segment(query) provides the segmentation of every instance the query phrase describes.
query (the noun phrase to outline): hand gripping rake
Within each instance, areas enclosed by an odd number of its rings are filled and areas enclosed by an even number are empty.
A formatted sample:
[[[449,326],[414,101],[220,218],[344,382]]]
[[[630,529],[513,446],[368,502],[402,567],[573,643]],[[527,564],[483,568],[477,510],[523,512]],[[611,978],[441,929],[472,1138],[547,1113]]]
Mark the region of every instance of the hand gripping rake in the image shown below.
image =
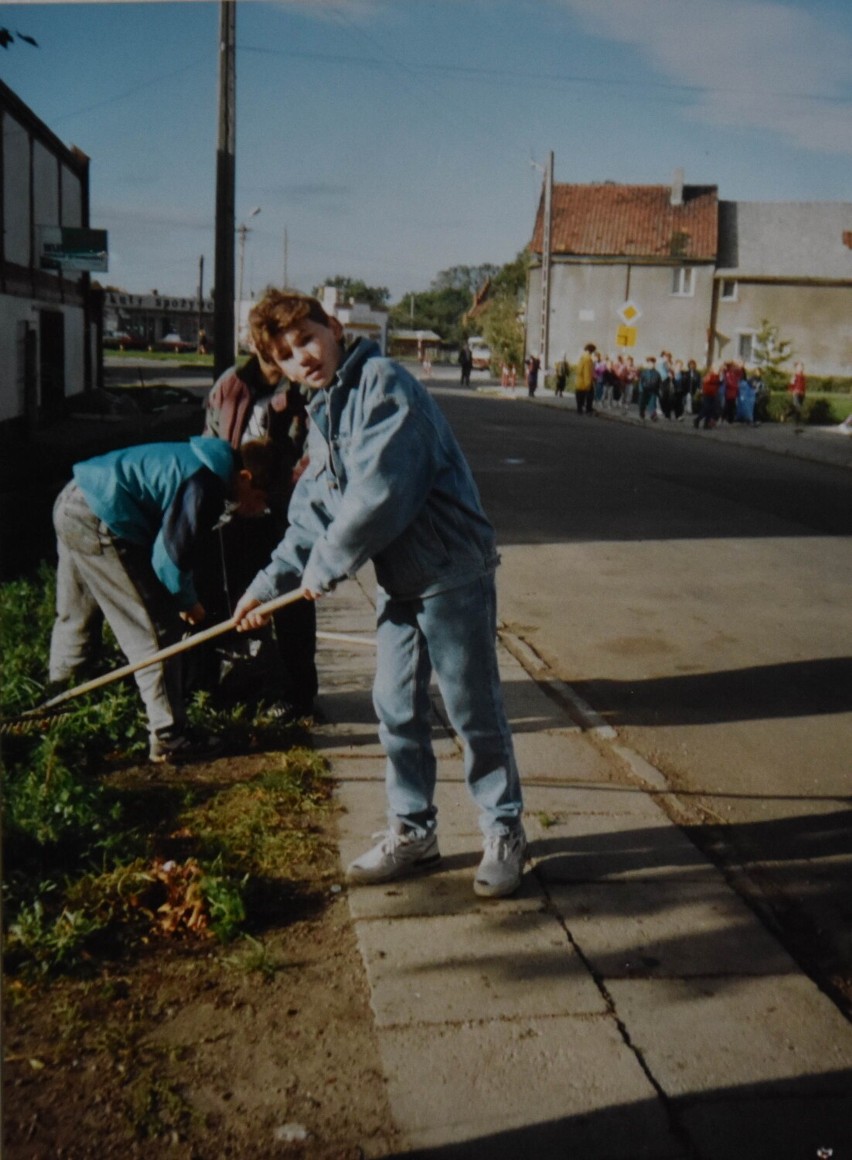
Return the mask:
[[[67,690],[36,707],[16,716],[0,720],[0,735],[21,734],[45,727],[61,713],[61,708],[66,702],[128,676],[142,669],[161,662],[235,629],[238,622],[235,617],[226,620],[185,638],[160,650],[140,661],[125,665]],[[264,615],[269,615],[305,596],[305,590],[300,588],[258,606],[254,611]],[[317,631],[317,637],[345,643],[374,645],[372,638],[361,638],[345,634]]]

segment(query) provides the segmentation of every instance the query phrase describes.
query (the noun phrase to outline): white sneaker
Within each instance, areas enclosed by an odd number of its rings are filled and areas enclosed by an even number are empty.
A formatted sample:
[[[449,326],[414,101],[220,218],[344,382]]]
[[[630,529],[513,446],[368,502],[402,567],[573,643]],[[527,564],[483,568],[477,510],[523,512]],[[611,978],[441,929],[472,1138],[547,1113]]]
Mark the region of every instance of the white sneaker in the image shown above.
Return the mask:
[[[484,845],[484,854],[475,878],[474,890],[477,895],[484,897],[501,897],[509,895],[516,891],[520,885],[527,851],[527,842],[523,828],[519,827],[506,834],[497,834],[486,838]]]
[[[411,831],[398,832],[391,829],[373,836],[380,839],[376,845],[349,865],[346,875],[349,882],[365,884],[384,882],[425,871],[437,865],[441,859],[436,834],[431,832],[422,837]]]

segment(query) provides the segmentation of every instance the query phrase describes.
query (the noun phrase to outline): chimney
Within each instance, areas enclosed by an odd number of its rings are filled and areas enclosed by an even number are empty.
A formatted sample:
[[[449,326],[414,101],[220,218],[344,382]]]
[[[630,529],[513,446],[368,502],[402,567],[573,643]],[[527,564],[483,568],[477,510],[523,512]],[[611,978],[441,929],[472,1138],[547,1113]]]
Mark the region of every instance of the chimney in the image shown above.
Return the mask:
[[[684,172],[683,168],[679,167],[673,171],[670,199],[670,204],[674,207],[683,206],[684,177]]]

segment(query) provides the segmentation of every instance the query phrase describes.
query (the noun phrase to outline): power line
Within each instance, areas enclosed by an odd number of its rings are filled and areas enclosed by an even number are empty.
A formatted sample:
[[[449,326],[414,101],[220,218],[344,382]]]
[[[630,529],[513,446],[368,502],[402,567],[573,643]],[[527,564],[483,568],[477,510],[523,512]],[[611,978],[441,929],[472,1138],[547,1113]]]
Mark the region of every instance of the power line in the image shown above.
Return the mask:
[[[403,62],[389,56],[369,57],[355,54],[327,53],[240,44],[239,51],[313,61],[333,65],[346,64],[381,69],[392,65],[416,77],[420,74],[441,73],[471,80],[482,80],[502,86],[509,81],[522,83],[526,88],[544,82],[557,87],[570,87],[600,82],[600,76],[596,74],[531,72],[520,70],[429,62]],[[635,75],[620,77],[606,74],[606,88],[621,87],[631,91],[656,89],[665,92],[694,96],[706,94],[730,94],[732,88],[727,85],[690,84],[681,82],[657,80]],[[789,98],[842,105],[852,103],[852,98],[845,95],[792,90],[759,88],[750,89],[737,82],[737,95]],[[352,30],[380,48],[382,48],[353,23],[347,22]],[[429,86],[437,96],[441,91]]]
[[[84,107],[69,111],[50,118],[51,124],[60,122],[89,113],[103,107],[109,106],[135,95],[139,92],[157,86],[168,80],[186,73],[196,68],[202,63],[210,62],[211,53],[207,52],[177,69],[161,74],[149,77],[125,90],[107,97]]]

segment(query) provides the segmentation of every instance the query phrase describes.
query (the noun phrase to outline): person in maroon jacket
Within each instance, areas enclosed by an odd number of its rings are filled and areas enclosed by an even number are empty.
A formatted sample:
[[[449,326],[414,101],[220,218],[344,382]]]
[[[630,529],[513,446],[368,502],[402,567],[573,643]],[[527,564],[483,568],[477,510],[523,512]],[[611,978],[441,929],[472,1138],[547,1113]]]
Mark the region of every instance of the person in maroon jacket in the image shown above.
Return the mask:
[[[694,425],[697,429],[703,423],[705,429],[716,426],[716,412],[717,400],[721,387],[721,378],[718,368],[714,363],[709,369],[702,380],[700,409],[694,421]]]
[[[789,386],[789,390],[795,413],[796,423],[800,425],[802,421],[806,389],[806,378],[802,361],[794,363],[794,374]]]
[[[244,365],[223,372],[206,399],[204,435],[226,440],[236,449],[249,440],[269,439],[284,461],[286,486],[271,501],[268,518],[250,523],[235,520],[219,529],[208,547],[206,563],[199,581],[204,586],[207,603],[215,602],[219,620],[231,616],[234,602],[268,558],[287,528],[286,512],[293,486],[305,467],[304,447],[307,434],[307,399],[300,386],[285,379],[278,367],[254,353]],[[316,607],[311,601],[299,601],[280,610],[273,617],[278,669],[272,696],[263,689],[266,714],[284,721],[311,716],[318,687],[316,664]]]
[[[743,368],[742,363],[732,359],[724,364],[721,387],[723,392],[722,413],[722,419],[729,424],[734,424],[736,417],[736,408],[739,389],[739,384],[743,377]]]

